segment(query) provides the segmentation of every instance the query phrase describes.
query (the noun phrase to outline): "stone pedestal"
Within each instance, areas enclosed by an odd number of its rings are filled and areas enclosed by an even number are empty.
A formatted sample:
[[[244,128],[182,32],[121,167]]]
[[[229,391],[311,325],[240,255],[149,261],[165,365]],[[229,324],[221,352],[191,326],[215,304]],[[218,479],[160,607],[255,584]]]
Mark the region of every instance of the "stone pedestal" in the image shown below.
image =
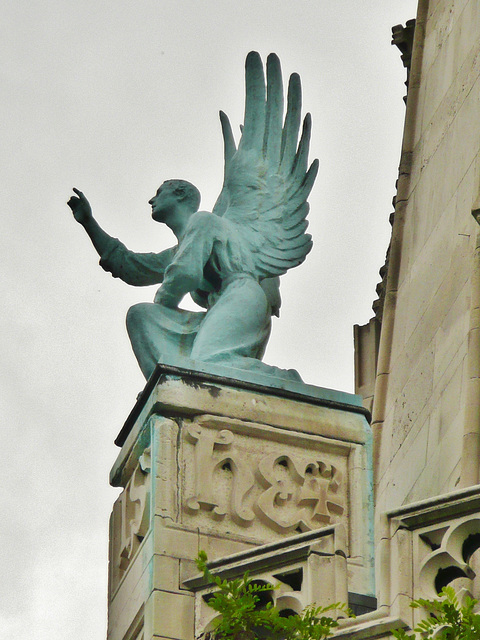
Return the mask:
[[[283,572],[296,535],[302,548],[320,549],[302,541],[308,533],[318,531],[326,541],[337,530],[332,551],[319,552],[323,561],[308,563],[308,589],[303,588],[301,602],[317,591],[314,580],[322,581],[322,566],[335,573],[336,593],[373,595],[371,459],[370,431],[360,397],[297,383],[282,383],[282,388],[269,387],[247,380],[239,381],[216,372],[192,371],[159,365],[117,439],[121,451],[111,473],[111,484],[123,488],[111,515],[108,640],[149,640],[156,638],[191,640],[201,632],[201,615],[195,624],[195,594],[192,585],[198,573],[194,561],[201,549],[206,551],[210,560],[222,561],[225,556],[244,553],[248,565],[249,551],[267,544],[267,557],[276,556]],[[332,564],[327,555],[345,558]],[[275,575],[275,562],[269,561],[269,572]]]

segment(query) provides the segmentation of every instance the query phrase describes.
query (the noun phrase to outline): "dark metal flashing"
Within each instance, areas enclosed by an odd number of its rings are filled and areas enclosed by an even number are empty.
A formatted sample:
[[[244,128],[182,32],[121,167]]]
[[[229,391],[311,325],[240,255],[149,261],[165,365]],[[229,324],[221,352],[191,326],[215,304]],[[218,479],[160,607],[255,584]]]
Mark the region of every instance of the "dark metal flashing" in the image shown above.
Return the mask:
[[[376,610],[377,608],[377,597],[367,595],[350,592],[348,592],[348,605],[354,615],[357,617]]]

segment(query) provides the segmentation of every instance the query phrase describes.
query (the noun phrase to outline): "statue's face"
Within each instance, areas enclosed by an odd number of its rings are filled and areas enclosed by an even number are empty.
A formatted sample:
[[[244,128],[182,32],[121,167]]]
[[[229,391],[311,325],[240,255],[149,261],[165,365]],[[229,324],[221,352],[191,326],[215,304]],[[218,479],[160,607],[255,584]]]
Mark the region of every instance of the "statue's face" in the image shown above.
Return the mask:
[[[152,208],[152,217],[155,221],[162,222],[168,222],[168,218],[175,210],[178,203],[178,199],[174,192],[175,190],[175,184],[166,182],[162,184],[157,191],[154,197],[148,201]]]

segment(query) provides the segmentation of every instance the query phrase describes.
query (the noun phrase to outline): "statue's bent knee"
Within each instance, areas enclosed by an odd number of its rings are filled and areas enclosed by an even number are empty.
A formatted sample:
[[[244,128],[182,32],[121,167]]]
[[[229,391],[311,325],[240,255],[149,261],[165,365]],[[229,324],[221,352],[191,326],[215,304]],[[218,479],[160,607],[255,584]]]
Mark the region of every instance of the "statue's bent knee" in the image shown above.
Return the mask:
[[[126,323],[128,334],[131,336],[137,330],[144,325],[148,312],[149,307],[153,306],[152,303],[138,303],[129,308],[126,317]]]

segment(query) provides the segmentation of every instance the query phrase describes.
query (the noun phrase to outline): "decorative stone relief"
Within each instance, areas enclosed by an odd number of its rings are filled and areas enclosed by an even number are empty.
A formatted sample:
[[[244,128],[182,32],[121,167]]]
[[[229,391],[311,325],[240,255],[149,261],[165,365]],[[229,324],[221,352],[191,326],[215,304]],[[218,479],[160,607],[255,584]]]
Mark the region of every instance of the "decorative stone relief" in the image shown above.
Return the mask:
[[[435,599],[444,586],[451,585],[461,596],[470,593],[476,598],[480,596],[478,580],[473,579],[478,571],[479,559],[475,553],[480,547],[480,486],[476,485],[400,507],[389,512],[377,514],[377,533],[376,558],[378,607],[375,613],[342,621],[335,634],[336,640],[359,640],[365,638],[391,639],[391,629],[405,628],[409,632],[428,614],[420,608],[411,609],[411,600],[420,598]]]
[[[263,586],[270,584],[275,585],[274,589],[258,593],[258,598],[259,606],[264,606],[269,604],[278,608],[282,615],[300,614],[305,607],[304,599],[304,595],[301,591],[303,579],[303,570],[301,567],[291,572],[296,579],[298,575],[298,588],[293,589],[288,583],[289,576],[285,574],[280,573],[274,577],[255,578],[253,583]],[[201,600],[197,597],[197,611],[196,628],[199,632],[197,638],[212,631],[215,627],[215,622],[221,618],[221,616],[208,607],[208,600],[215,593],[216,589],[210,589],[207,593],[201,594]],[[286,583],[281,579],[286,579]]]
[[[419,568],[419,587],[427,597],[435,599],[443,588],[458,578],[466,578],[472,581],[475,577],[475,572],[469,563],[473,554],[480,546],[480,517],[471,517],[459,523],[457,522],[448,527],[437,527],[421,534],[422,540],[431,548],[431,552],[426,555]]]
[[[111,529],[112,533],[111,540],[111,562],[115,566],[111,566],[111,589],[114,589],[127,569],[139,546],[149,530],[150,524],[150,504],[151,484],[150,480],[151,466],[151,451],[148,447],[138,459],[138,463],[123,491],[118,498],[113,507]]]
[[[273,529],[279,532],[288,532],[293,529],[310,530],[331,523],[337,516],[341,516],[345,509],[341,498],[336,496],[342,480],[341,473],[334,465],[316,458],[309,459],[272,454],[261,458],[256,471],[259,483],[265,488],[256,501],[256,510],[260,518]]]
[[[405,27],[398,25],[392,27],[392,45],[396,45],[402,53],[401,58],[404,66],[407,70],[407,79],[405,83],[408,92],[410,76],[411,62],[416,22],[415,18],[407,21]],[[404,101],[406,102],[408,96],[404,96]]]
[[[272,584],[276,588],[258,594],[260,607],[270,603],[276,606],[283,615],[299,614],[306,606],[315,602],[324,606],[339,602],[347,602],[347,561],[344,550],[346,535],[342,525],[335,525],[316,531],[290,536],[281,541],[260,546],[219,559],[210,564],[211,570],[222,578],[238,578],[247,571],[256,584]],[[218,614],[208,606],[208,601],[217,590],[216,585],[207,583],[202,576],[196,575],[183,584],[196,593],[195,636],[200,637],[204,633],[212,630]]]
[[[347,394],[334,401],[326,390],[325,407],[317,397],[284,397],[273,390],[271,395],[263,388],[244,388],[235,381],[206,381],[192,372],[183,375],[168,373],[132,415],[129,429],[125,430],[122,450],[111,474],[112,485],[124,489],[114,507],[111,524],[108,640],[141,640],[140,622],[145,615],[145,637],[193,638],[195,608],[201,609],[198,629],[206,628],[213,611],[201,596],[195,597],[188,586],[198,571],[194,561],[199,551],[204,549],[213,563],[229,556],[241,576],[248,567],[255,579],[274,581],[280,585],[271,597],[283,611],[299,611],[310,602],[328,603],[347,600],[347,577],[355,593],[372,593],[369,538],[366,524],[370,506],[370,432],[357,403],[350,412]]]
[[[269,428],[260,429],[257,425],[255,433],[232,422],[231,429],[219,429],[218,419],[215,425],[192,423],[185,428],[185,488],[183,502],[184,513],[190,516],[215,522],[234,523],[243,531],[256,523],[279,534],[312,530],[337,522],[347,514],[347,447],[342,456],[323,439],[311,437],[305,447],[305,436],[288,437],[270,433]]]
[[[256,514],[248,507],[244,506],[246,496],[254,486],[255,482],[254,476],[247,461],[240,459],[231,448],[235,437],[231,431],[225,430],[218,432],[207,431],[196,425],[189,425],[186,432],[186,437],[195,447],[195,494],[186,500],[186,510],[193,514],[201,508],[211,513],[212,519],[223,519],[227,513],[227,509],[220,506],[218,487],[215,483],[216,477],[223,471],[227,472],[232,475],[232,488],[229,509],[232,519],[240,525],[247,526],[254,520]]]

